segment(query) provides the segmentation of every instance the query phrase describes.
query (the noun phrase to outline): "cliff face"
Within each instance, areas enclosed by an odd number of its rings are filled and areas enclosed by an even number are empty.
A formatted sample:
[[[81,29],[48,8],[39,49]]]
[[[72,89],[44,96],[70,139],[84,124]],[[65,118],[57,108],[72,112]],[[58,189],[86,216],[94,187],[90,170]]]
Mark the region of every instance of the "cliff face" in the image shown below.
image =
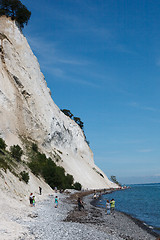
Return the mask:
[[[117,187],[115,184],[111,183],[102,171],[95,166],[92,152],[85,140],[83,132],[75,122],[63,114],[53,101],[43,75],[40,70],[40,68],[37,60],[30,48],[26,39],[13,21],[5,17],[1,17],[0,20],[0,137],[4,138],[8,145],[19,144],[21,145],[21,137],[24,137],[36,142],[41,150],[50,156],[56,152],[60,155],[61,161],[58,163],[65,168],[66,172],[73,175],[75,180],[81,183],[84,188],[102,188]]]

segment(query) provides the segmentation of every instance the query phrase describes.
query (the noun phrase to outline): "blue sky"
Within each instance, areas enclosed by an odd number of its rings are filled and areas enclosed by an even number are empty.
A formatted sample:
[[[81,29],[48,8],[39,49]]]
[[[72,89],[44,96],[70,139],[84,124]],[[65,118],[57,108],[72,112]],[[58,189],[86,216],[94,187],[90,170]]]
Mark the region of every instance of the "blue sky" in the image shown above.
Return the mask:
[[[51,90],[53,99],[60,109],[64,108],[68,109],[76,116],[80,117],[84,124],[84,130],[93,152],[95,163],[109,176],[116,175],[118,180],[123,183],[146,182],[160,182],[160,13],[160,2],[148,0],[42,0],[32,1],[22,0],[22,2],[33,13],[27,27],[23,31],[28,40],[31,47],[38,59],[40,66],[48,85]]]

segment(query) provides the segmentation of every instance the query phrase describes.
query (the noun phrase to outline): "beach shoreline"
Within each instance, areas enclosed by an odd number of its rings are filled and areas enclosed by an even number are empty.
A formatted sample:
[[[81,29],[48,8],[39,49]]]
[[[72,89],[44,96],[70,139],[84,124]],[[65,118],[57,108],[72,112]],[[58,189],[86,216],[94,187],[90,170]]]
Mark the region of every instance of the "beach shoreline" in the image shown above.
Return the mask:
[[[90,220],[88,217],[84,216],[80,217],[79,214],[77,218],[73,211],[70,216],[67,217],[67,220],[72,221],[82,222],[87,224],[92,223],[90,224],[99,225],[101,222],[101,230],[106,232],[105,226],[107,228],[108,232],[109,233],[114,232],[118,236],[122,238],[123,239],[136,239],[134,240],[141,239],[159,239],[159,234],[155,232],[146,224],[142,221],[133,217],[130,215],[123,212],[117,211],[116,210],[114,216],[107,216],[104,208],[96,207],[96,202],[100,200],[98,199],[92,199],[93,195],[84,193],[81,193],[77,195],[82,198],[83,198],[86,206],[84,207],[88,209],[88,213],[85,215],[90,215]],[[109,190],[104,193],[105,194],[110,193],[114,190]],[[120,226],[116,219],[117,217],[121,222]],[[101,219],[100,220],[99,215],[101,215]],[[93,207],[89,207],[90,204]],[[108,226],[110,226],[110,229],[108,229]],[[139,234],[136,233],[139,232]],[[99,214],[98,212],[99,209]]]
[[[13,213],[12,222],[7,224],[16,224],[16,229],[17,233],[13,232],[1,231],[1,240],[43,240],[45,239],[50,240],[83,240],[81,239],[89,240],[94,237],[94,240],[145,240],[158,240],[157,236],[148,231],[136,223],[134,221],[131,217],[116,211],[114,216],[108,216],[104,209],[96,207],[91,202],[94,191],[81,191],[81,192],[70,190],[68,192],[62,193],[54,193],[37,200],[35,207],[28,207],[18,214],[18,211]],[[84,204],[84,208],[82,211],[78,211],[77,202],[78,197],[83,198]],[[59,202],[58,208],[55,208],[55,204],[54,202],[55,196],[58,196]]]
[[[133,216],[122,211],[115,210],[115,211],[120,213],[126,216],[130,219],[141,228],[148,232],[150,234],[156,237],[157,238],[159,237],[160,239],[160,234],[159,236],[158,232],[156,232],[156,228],[154,231],[154,226],[152,229],[149,225],[143,221],[137,218],[133,217]],[[97,206],[97,202],[99,201],[99,198],[96,199],[92,199],[90,203],[91,204],[95,207],[100,208],[100,209],[102,208]],[[108,194],[111,193],[110,191]],[[107,194],[107,193],[108,192],[104,193]]]

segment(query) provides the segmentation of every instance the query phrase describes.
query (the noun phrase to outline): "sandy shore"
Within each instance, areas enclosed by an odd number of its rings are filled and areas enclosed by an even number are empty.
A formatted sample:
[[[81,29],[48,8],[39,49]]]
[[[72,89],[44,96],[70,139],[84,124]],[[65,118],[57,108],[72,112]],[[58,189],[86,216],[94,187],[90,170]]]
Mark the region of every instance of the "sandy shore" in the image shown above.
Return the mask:
[[[45,200],[41,201],[37,201],[35,208],[27,208],[22,210],[20,215],[14,211],[14,216],[12,219],[12,224],[16,226],[16,236],[14,232],[10,233],[1,229],[0,234],[0,239],[3,240],[54,240],[54,239],[58,240],[62,239],[69,240],[77,240],[90,239],[99,240],[97,239],[106,240],[140,240],[144,239],[149,240],[154,240],[158,238],[152,232],[148,232],[134,221],[133,219],[117,211],[114,216],[107,216],[104,210],[97,208],[90,204],[91,198],[93,194],[87,196],[88,192],[80,193],[81,196],[84,195],[84,203],[85,209],[81,211],[78,211],[77,206],[77,201],[78,193],[72,195],[68,194],[57,194],[59,199],[59,207],[57,208],[54,207],[54,200],[55,194],[48,196]]]

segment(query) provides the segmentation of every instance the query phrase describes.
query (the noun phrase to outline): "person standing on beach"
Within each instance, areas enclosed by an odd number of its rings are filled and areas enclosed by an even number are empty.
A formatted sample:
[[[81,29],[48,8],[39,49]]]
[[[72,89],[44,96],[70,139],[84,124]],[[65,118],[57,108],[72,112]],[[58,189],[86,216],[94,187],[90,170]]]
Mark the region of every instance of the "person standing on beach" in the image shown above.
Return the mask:
[[[95,193],[94,191],[93,199],[97,199],[96,191]]]
[[[108,199],[107,200],[106,205],[107,215],[110,215],[110,203]]]
[[[55,208],[58,208],[58,196],[56,196],[55,199]]]
[[[42,193],[42,189],[39,185],[39,192],[41,196]]]
[[[81,199],[79,197],[77,201],[78,203],[78,209],[80,212],[82,207],[84,209],[83,203]]]
[[[110,202],[111,209],[111,213],[114,214],[115,206],[115,200],[113,198]]]
[[[33,193],[31,193],[29,197],[30,205],[32,208],[33,204]]]

